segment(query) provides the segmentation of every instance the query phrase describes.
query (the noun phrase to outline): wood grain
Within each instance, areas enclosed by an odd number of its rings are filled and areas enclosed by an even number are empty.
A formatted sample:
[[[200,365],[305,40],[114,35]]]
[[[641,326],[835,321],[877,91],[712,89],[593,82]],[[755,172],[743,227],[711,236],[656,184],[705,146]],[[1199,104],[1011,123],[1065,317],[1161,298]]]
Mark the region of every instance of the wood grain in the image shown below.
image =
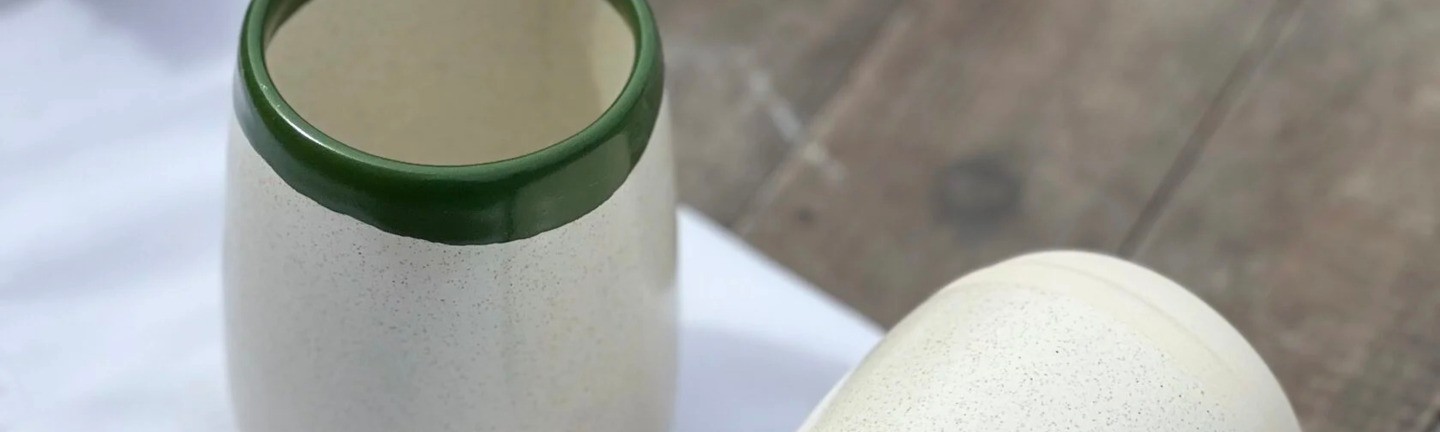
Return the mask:
[[[891,324],[946,282],[981,265],[1037,248],[1065,247],[1108,250],[1117,247],[1189,137],[1262,31],[1275,4],[1269,1],[1145,2],[1128,0],[1003,2],[974,0],[914,0],[899,9],[847,85],[815,122],[815,138],[777,174],[774,186],[737,227],[742,235],[768,254],[884,325]]]
[[[876,32],[898,3],[888,0],[746,0],[724,1],[700,0],[653,0],[665,42],[670,97],[677,145],[678,187],[682,200],[723,224],[731,224],[747,208],[756,189],[768,179],[774,168],[808,137],[810,121],[844,81],[856,59],[866,51]]]
[[[1440,168],[1440,35],[1440,3],[1426,0],[1372,1],[1308,0],[1257,80],[1217,132],[1138,250],[1138,259],[1196,291],[1240,328],[1280,377],[1307,431],[1433,431],[1440,408]]]

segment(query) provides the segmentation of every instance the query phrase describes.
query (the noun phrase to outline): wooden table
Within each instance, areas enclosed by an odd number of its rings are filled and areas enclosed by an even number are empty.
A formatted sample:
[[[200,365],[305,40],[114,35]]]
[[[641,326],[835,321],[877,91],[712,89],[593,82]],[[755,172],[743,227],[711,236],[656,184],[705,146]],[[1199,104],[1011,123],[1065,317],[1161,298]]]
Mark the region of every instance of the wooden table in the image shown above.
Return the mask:
[[[893,323],[943,283],[972,269],[1025,251],[1061,247],[1106,251],[1136,260],[1177,279],[1216,307],[1244,333],[1279,375],[1307,431],[1440,431],[1440,64],[1440,2],[1432,0],[1019,0],[654,0],[664,34],[676,125],[681,197],[792,269],[884,325]]]

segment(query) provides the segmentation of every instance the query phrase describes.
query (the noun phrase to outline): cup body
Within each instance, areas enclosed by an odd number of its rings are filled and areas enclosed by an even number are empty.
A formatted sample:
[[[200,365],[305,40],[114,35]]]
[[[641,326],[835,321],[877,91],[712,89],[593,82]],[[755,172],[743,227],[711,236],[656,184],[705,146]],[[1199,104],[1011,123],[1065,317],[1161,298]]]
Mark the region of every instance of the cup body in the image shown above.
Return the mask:
[[[669,128],[656,75],[632,100],[629,88],[615,107],[652,113],[621,118],[571,152],[553,157],[574,139],[531,156],[478,167],[407,166],[357,153],[314,155],[344,144],[304,141],[319,134],[302,126],[268,91],[253,47],[243,46],[236,98],[237,115],[228,150],[224,267],[224,293],[230,385],[239,428],[243,431],[626,431],[660,431],[668,428],[675,376],[675,197]],[[255,5],[246,27],[258,32],[275,26]],[[649,19],[648,9],[630,11],[630,19]],[[247,43],[261,43],[270,35],[245,35]]]
[[[1048,252],[1016,258],[964,276],[940,291],[901,321],[855,370],[842,381],[812,414],[800,431],[915,431],[975,430],[998,431],[1077,430],[1176,431],[1299,431],[1297,420],[1279,384],[1256,352],[1222,317],[1182,287],[1142,267],[1110,257],[1080,252]]]

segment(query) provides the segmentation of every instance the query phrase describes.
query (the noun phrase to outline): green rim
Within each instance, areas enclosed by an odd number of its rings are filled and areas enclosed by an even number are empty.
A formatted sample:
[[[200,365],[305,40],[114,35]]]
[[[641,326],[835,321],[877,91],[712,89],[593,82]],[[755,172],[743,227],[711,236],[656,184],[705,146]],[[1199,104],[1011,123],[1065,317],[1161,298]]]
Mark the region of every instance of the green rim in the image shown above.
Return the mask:
[[[663,89],[663,63],[658,31],[646,0],[609,0],[625,18],[636,37],[636,53],[631,75],[616,101],[592,124],[569,138],[538,151],[520,157],[482,164],[453,166],[422,165],[391,160],[360,151],[330,137],[301,118],[280,96],[265,66],[264,47],[277,28],[307,0],[254,0],[247,13],[241,35],[235,100],[238,122],[251,145],[288,185],[323,206],[394,234],[448,244],[470,245],[500,243],[531,237],[574,221],[598,207],[618,189],[643,154],[658,117]]]

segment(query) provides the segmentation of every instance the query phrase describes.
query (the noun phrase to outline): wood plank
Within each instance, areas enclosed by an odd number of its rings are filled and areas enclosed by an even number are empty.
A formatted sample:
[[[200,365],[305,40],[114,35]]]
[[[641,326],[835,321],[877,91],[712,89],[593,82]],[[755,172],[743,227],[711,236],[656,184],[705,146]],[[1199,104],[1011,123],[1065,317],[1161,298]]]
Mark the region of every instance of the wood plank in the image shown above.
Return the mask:
[[[1029,250],[1053,247],[1115,249],[1198,122],[1260,34],[1275,2],[1246,0],[1205,1],[1047,0],[1008,2],[973,0],[914,0],[901,7],[851,81],[816,122],[817,138],[777,175],[776,186],[738,228],[742,235],[768,254],[881,323],[889,326],[947,281],[977,267]]]
[[[657,0],[653,2],[663,33],[667,59],[670,100],[677,140],[678,186],[682,200],[724,224],[731,224],[747,206],[753,194],[797,143],[807,139],[810,119],[847,77],[853,63],[868,48],[870,40],[897,3],[887,0],[747,0],[725,1],[699,0]]]
[[[1255,345],[1283,383],[1307,431],[1433,431],[1440,411],[1440,167],[1440,43],[1440,3],[1428,0],[1363,1],[1315,0],[1304,3],[1267,67],[1205,149],[1194,168],[1139,249],[1138,260],[1181,281],[1226,315]]]

